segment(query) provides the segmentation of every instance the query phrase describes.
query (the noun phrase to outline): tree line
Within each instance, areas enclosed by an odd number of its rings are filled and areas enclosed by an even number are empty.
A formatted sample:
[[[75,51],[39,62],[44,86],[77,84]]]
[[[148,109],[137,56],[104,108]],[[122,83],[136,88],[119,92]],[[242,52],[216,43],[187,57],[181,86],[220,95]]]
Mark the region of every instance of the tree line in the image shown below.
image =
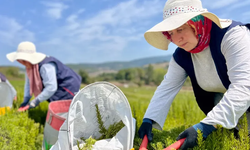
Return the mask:
[[[159,85],[163,79],[167,71],[167,68],[154,68],[151,64],[146,67],[142,68],[132,68],[122,69],[120,70],[116,73],[102,73],[95,77],[90,77],[87,71],[81,69],[78,73],[82,78],[82,82],[83,84],[87,84],[92,83],[96,81],[117,81],[123,83],[134,83],[140,86],[145,85]],[[190,85],[190,82],[189,77],[188,79],[185,83],[185,85]]]
[[[94,77],[90,76],[88,72],[85,70],[81,69],[77,72],[82,78],[82,83],[85,84],[89,84],[98,81],[105,81],[109,82],[111,81],[115,81],[123,83],[133,83],[139,85],[137,86],[150,85],[159,85],[163,79],[165,74],[167,73],[167,66],[164,68],[155,68],[150,63],[147,67],[139,68],[132,68],[122,69],[118,71],[115,73],[106,73],[98,74],[100,75]],[[1,72],[7,76],[7,78],[14,79],[23,79],[24,77],[24,72],[21,73],[18,67],[0,67],[0,72]],[[187,86],[191,85],[190,80],[188,77],[184,85],[188,85]]]
[[[102,73],[95,77],[90,77],[88,73],[84,70],[79,70],[79,74],[82,78],[82,83],[87,84],[91,83],[95,81],[111,81],[126,82],[130,82],[140,85],[138,86],[145,85],[159,85],[162,80],[164,76],[164,75],[167,71],[167,69],[165,68],[161,68],[153,69],[155,68],[151,65],[146,66],[148,67],[142,68],[132,68],[122,69],[120,70],[116,73]]]

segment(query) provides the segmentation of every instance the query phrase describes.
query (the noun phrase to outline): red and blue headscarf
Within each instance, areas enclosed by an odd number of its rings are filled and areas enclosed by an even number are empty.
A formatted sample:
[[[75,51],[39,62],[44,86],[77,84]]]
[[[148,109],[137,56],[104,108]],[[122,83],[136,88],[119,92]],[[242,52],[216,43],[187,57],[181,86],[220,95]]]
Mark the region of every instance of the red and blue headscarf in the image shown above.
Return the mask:
[[[187,24],[194,30],[197,40],[198,38],[198,43],[196,47],[192,50],[188,52],[192,53],[198,53],[202,51],[208,47],[209,46],[210,38],[210,33],[212,26],[212,21],[209,19],[201,15],[198,15],[187,22]],[[161,32],[167,37],[168,40],[172,41],[170,36],[166,30],[165,32]]]

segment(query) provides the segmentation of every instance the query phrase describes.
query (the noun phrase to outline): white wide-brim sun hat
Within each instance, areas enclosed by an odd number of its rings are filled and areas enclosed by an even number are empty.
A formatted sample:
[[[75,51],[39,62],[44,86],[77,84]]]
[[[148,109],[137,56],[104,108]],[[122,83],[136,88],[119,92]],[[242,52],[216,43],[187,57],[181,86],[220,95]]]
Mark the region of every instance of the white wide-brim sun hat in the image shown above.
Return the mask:
[[[41,62],[46,56],[45,54],[40,53],[36,52],[36,48],[34,44],[32,42],[24,41],[26,42],[22,42],[19,44],[16,52],[13,52],[6,55],[7,58],[12,62],[14,62],[16,60],[24,60],[30,62],[32,64],[37,64]]]
[[[203,15],[211,20],[221,28],[224,28],[228,26],[232,23],[232,21],[227,19],[220,19],[214,14],[210,12],[203,8],[200,0],[168,0],[165,4],[165,6],[163,10],[163,21],[152,27],[152,28],[145,32],[144,36],[147,42],[151,45],[159,49],[166,50],[168,49],[168,46],[171,41],[168,40],[162,33],[162,32],[166,31],[170,31],[175,29],[181,26],[194,17],[199,15]]]

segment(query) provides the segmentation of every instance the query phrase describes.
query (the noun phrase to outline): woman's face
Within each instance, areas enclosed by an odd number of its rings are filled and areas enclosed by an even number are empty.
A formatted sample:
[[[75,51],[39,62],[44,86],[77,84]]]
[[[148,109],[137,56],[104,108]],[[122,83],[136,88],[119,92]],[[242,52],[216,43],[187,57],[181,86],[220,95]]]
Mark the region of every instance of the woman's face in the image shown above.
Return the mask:
[[[23,60],[16,60],[23,65],[28,69],[32,67],[32,64],[30,62]]]
[[[185,50],[186,51],[190,51],[196,47],[198,43],[198,39],[196,37],[194,29],[193,29],[187,24],[185,24],[180,27],[176,29],[169,31],[168,32],[171,37],[173,43],[177,45],[179,47]]]

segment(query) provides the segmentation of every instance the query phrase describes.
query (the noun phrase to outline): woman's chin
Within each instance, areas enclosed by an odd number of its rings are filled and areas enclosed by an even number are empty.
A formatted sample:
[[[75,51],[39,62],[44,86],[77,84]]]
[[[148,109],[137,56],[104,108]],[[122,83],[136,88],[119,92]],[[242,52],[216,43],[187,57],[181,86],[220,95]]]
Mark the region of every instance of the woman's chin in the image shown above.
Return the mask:
[[[183,49],[188,52],[189,52],[195,49],[197,47],[182,47],[182,49]]]
[[[181,48],[188,52],[189,52],[193,49],[190,48]]]

